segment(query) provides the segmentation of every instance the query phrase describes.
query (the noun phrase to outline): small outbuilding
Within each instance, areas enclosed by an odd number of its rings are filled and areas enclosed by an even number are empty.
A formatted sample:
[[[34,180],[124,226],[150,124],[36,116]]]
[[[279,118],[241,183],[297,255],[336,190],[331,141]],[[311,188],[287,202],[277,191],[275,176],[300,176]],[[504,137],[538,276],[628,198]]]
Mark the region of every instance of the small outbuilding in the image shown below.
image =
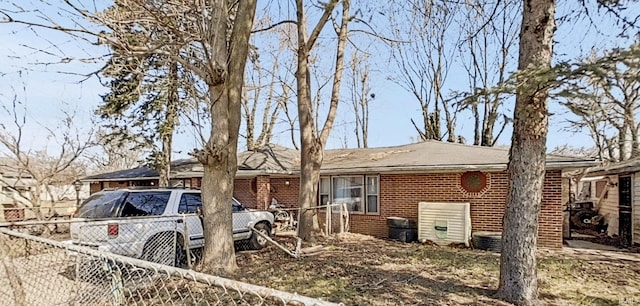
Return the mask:
[[[587,173],[582,181],[581,193],[586,194],[585,198],[594,200],[595,204],[598,208],[598,213],[604,217],[605,222],[608,226],[606,231],[609,236],[618,236],[620,240],[620,245],[628,247],[634,245],[640,244],[640,158],[633,159],[612,164],[592,169]]]

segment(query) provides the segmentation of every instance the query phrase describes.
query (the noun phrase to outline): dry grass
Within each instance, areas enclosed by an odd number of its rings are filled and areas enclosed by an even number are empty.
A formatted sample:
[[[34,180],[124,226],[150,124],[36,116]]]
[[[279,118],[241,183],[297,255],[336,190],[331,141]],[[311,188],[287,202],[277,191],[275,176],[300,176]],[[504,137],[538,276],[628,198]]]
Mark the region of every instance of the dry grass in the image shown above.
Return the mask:
[[[252,283],[351,305],[459,305],[463,304],[480,305],[507,305],[493,298],[499,279],[499,255],[483,251],[394,242],[355,234],[347,234],[322,241],[323,245],[329,246],[329,250],[317,256],[294,259],[274,247],[270,247],[259,252],[242,252],[238,254],[239,274],[234,278]],[[640,303],[640,257],[635,261],[596,255],[585,259],[579,254],[571,254],[558,250],[542,250],[539,255],[539,265],[540,295],[544,302],[553,305],[618,305],[622,302]],[[279,239],[293,247],[293,241],[280,237]]]

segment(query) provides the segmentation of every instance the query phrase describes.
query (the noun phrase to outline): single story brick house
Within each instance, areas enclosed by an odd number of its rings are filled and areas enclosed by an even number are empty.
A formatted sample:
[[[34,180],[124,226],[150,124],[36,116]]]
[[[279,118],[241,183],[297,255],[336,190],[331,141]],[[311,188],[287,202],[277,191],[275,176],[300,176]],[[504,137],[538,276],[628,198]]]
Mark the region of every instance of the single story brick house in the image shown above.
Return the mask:
[[[587,193],[586,198],[594,200],[601,199],[599,214],[603,215],[607,224],[607,234],[611,236],[619,235],[621,244],[624,246],[640,245],[640,158],[634,158],[629,160],[615,163],[608,165],[592,169],[587,173],[582,181],[582,190]]]
[[[383,237],[388,236],[387,217],[402,217],[417,220],[418,202],[463,202],[470,203],[472,231],[501,231],[509,182],[506,171],[508,159],[508,149],[473,146],[435,141],[427,141],[406,145],[380,148],[327,150],[321,170],[318,202],[323,203],[340,201],[349,203],[351,232]],[[266,208],[273,199],[288,207],[297,207],[299,187],[299,151],[273,145],[259,151],[246,151],[239,154],[234,196],[248,207]],[[563,206],[568,200],[568,193],[563,191],[562,172],[597,165],[593,160],[554,155],[548,155],[539,232],[539,245],[547,247],[562,247]],[[82,180],[90,182],[92,193],[106,188],[130,186],[151,186],[157,183],[157,172],[147,168],[134,169],[89,176]],[[171,185],[196,188],[200,186],[203,168],[196,160],[180,160],[172,163]]]

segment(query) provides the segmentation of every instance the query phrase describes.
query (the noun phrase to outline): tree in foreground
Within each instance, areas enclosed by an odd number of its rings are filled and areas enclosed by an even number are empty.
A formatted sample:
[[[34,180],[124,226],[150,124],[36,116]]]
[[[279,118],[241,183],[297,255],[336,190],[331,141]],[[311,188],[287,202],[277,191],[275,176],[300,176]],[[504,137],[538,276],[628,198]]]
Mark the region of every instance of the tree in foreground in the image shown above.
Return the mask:
[[[319,231],[316,215],[316,210],[311,207],[316,201],[320,175],[320,170],[323,160],[324,148],[332,128],[336,115],[340,93],[340,88],[344,63],[344,51],[347,39],[347,25],[350,19],[349,12],[350,0],[342,0],[342,16],[340,25],[336,30],[338,34],[338,41],[335,60],[335,72],[333,79],[329,110],[322,130],[318,131],[314,119],[317,115],[317,110],[312,102],[310,69],[309,58],[312,48],[334,9],[339,1],[333,0],[325,4],[323,13],[311,34],[307,36],[307,20],[303,0],[296,0],[297,14],[298,44],[297,48],[298,64],[296,74],[298,98],[298,113],[300,129],[301,149],[301,164],[299,200],[300,213],[299,220],[298,236],[305,241],[310,241],[314,233]]]
[[[110,79],[109,86],[112,91],[102,97],[103,101],[95,112],[105,121],[106,128],[115,133],[108,136],[115,139],[119,137],[123,141],[141,140],[139,146],[151,148],[151,153],[148,161],[151,167],[159,173],[159,186],[164,187],[169,186],[170,167],[174,132],[177,128],[179,111],[186,108],[184,101],[179,95],[180,67],[177,62],[169,60],[169,56],[164,56],[153,54],[141,58],[128,56],[126,50],[124,56],[120,56],[121,50],[113,49],[113,55],[101,72],[103,76]],[[124,9],[117,6],[108,11],[108,15],[115,20],[121,16],[126,16],[129,14],[120,14],[119,9]],[[139,136],[135,138],[129,137],[132,133]],[[171,36],[162,39],[171,40]],[[132,36],[139,33],[131,32]]]
[[[538,219],[541,205],[546,156],[546,142],[548,130],[548,93],[547,82],[542,78],[524,76],[517,80],[515,109],[514,114],[513,132],[508,169],[510,185],[504,222],[500,270],[500,280],[497,296],[506,301],[519,305],[538,305],[538,288],[536,262]],[[522,71],[528,70],[532,71],[550,69],[551,63],[555,22],[554,18],[555,0],[524,0],[520,36],[519,62],[518,69]]]
[[[191,89],[193,96],[200,97],[210,119],[209,135],[200,134],[203,148],[195,149],[193,154],[203,166],[202,192],[205,244],[203,258],[198,268],[208,273],[232,272],[237,269],[232,234],[232,211],[231,202],[237,165],[237,152],[238,136],[241,118],[241,100],[245,68],[249,47],[249,39],[256,9],[256,0],[233,2],[223,0],[209,0],[192,3],[182,2],[163,3],[120,0],[115,3],[124,16],[112,18],[104,14],[97,14],[90,20],[110,29],[105,33],[96,33],[101,41],[120,51],[119,55],[145,58],[155,54],[167,57],[167,63],[178,63],[191,78],[190,83],[182,85]],[[131,29],[149,34],[135,36],[139,40],[131,41]],[[158,36],[151,35],[158,32],[171,34]],[[78,8],[74,9],[84,15],[88,13]]]

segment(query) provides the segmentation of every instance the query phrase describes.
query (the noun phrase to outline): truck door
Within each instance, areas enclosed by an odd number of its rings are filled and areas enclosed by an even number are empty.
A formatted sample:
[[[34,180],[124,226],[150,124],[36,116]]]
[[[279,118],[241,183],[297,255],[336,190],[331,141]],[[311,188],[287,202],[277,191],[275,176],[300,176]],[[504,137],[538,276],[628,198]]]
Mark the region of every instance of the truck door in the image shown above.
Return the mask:
[[[199,248],[204,246],[204,238],[202,221],[196,213],[202,208],[201,194],[193,192],[194,193],[184,192],[181,196],[178,208],[178,214],[184,214],[185,223],[183,231],[185,240],[189,242],[189,247],[192,249]]]

